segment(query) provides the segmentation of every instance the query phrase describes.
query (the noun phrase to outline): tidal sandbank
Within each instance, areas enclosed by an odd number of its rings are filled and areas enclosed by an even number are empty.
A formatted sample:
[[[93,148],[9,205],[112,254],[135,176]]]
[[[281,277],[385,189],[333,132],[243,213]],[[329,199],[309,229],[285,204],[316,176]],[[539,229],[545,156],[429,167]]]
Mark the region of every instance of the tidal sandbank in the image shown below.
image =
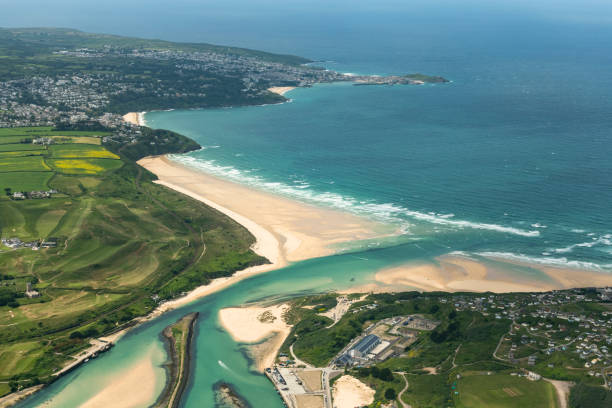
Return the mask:
[[[263,372],[265,368],[272,366],[279,350],[291,330],[291,326],[286,323],[283,317],[284,313],[289,309],[289,305],[284,304],[269,306],[252,306],[227,308],[219,310],[219,321],[224,328],[232,337],[235,341],[249,344],[249,351],[258,371]]]
[[[104,408],[108,407],[123,408],[129,408],[143,406],[149,406],[157,397],[157,391],[156,384],[157,380],[153,363],[153,357],[150,355],[146,355],[135,364],[131,366],[122,372],[118,373],[111,382],[102,387],[100,391],[79,407],[84,408]]]
[[[460,291],[505,293],[514,292],[541,292],[589,286],[596,287],[612,286],[612,274],[587,270],[556,267],[512,261],[499,258],[475,259],[462,255],[449,254],[438,257],[431,261],[417,262],[379,270],[374,277],[374,282],[345,290],[344,293],[365,292],[398,292],[407,290],[456,292]]]

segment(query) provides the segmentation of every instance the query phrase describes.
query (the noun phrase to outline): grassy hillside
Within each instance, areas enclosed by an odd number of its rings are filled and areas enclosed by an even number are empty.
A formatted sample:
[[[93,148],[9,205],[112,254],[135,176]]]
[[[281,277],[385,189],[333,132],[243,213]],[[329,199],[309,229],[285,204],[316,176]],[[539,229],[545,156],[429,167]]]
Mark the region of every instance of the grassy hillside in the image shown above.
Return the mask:
[[[11,381],[12,388],[53,380],[52,374],[74,354],[88,346],[88,338],[112,332],[135,317],[151,311],[159,302],[206,283],[212,278],[229,275],[239,269],[266,261],[249,250],[254,239],[247,230],[222,214],[192,199],[152,183],[153,176],[122,153],[120,148],[112,152],[88,139],[91,143],[73,143],[74,138],[95,137],[93,133],[53,132],[48,128],[0,130],[0,139],[14,140],[34,133],[62,137],[67,143],[45,146],[42,156],[19,157],[9,164],[0,161],[1,186],[16,191],[51,188],[58,191],[52,198],[13,200],[3,193],[0,199],[0,235],[4,238],[18,238],[25,242],[53,241],[57,247],[34,250],[27,248],[12,249],[0,244],[0,381]],[[40,293],[41,297],[27,298],[24,294],[28,281]],[[134,159],[147,152],[143,149],[130,154]]]

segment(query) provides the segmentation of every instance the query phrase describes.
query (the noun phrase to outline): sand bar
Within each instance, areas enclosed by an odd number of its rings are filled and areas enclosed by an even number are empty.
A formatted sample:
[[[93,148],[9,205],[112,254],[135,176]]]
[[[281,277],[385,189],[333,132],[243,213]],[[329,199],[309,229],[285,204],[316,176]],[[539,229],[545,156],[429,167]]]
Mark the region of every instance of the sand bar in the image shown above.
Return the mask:
[[[430,291],[446,291],[451,292],[462,291],[506,293],[511,292],[539,292],[589,286],[603,287],[612,285],[612,274],[583,270],[553,267],[537,264],[537,265],[499,259],[494,259],[495,265],[464,256],[454,255],[445,255],[437,258],[432,262],[424,262],[383,269],[377,272],[375,276],[375,282],[346,290],[345,293],[358,292],[397,292],[409,290]],[[531,274],[517,273],[516,266],[535,272]]]
[[[283,96],[288,92],[296,88],[297,87],[271,87],[267,89],[267,90],[271,92],[276,93]]]
[[[283,315],[290,307],[286,303],[267,307],[257,306],[226,308],[219,311],[219,321],[235,341],[243,343],[258,343],[250,347],[250,351],[256,362],[257,370],[263,372],[264,368],[271,367],[279,350],[291,330],[291,326],[284,322]]]
[[[150,356],[146,356],[137,363],[122,373],[120,373],[107,385],[95,395],[83,404],[82,403],[81,408],[103,408],[107,407],[122,408],[133,408],[146,406],[152,403],[157,396],[155,369]]]

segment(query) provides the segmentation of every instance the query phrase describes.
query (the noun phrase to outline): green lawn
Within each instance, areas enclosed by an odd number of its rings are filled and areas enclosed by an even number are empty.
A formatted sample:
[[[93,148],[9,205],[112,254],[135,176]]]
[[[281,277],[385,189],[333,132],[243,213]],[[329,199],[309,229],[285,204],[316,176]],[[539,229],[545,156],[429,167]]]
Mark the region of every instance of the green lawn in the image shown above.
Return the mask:
[[[7,144],[11,144],[20,143],[26,138],[25,136],[13,135],[7,136],[9,135],[3,135],[5,136],[0,135],[0,145]]]
[[[79,195],[83,193],[88,189],[96,187],[101,181],[101,179],[96,177],[72,175],[56,174],[52,179],[49,184],[50,187],[68,195]]]
[[[44,146],[40,145],[32,144],[16,143],[12,143],[14,144],[0,144],[0,152],[18,151],[37,150],[45,150]]]
[[[0,140],[5,137],[36,138],[46,136],[106,136],[110,134],[110,132],[98,131],[53,131],[51,127],[21,127],[17,128],[0,128]]]
[[[457,388],[458,394],[454,396],[455,405],[459,408],[521,408],[525,407],[534,408],[557,408],[555,389],[550,383],[543,381],[532,381],[514,376],[499,374],[497,375],[476,375],[463,377],[458,381]]]
[[[38,172],[16,172],[0,173],[0,194],[4,194],[4,188],[10,188],[14,191],[43,191],[48,190],[48,183],[53,174],[51,171],[44,172],[44,171]]]
[[[410,386],[403,395],[403,401],[409,404],[414,408],[445,407],[449,405],[448,403],[450,392],[446,376],[442,375],[430,375],[425,374],[421,375],[407,375],[406,377]]]
[[[3,368],[2,372],[10,372],[18,375],[32,369],[37,358],[41,357],[44,352],[41,348],[39,343],[34,341],[35,342],[30,342],[11,345],[6,345],[0,346],[0,364]]]

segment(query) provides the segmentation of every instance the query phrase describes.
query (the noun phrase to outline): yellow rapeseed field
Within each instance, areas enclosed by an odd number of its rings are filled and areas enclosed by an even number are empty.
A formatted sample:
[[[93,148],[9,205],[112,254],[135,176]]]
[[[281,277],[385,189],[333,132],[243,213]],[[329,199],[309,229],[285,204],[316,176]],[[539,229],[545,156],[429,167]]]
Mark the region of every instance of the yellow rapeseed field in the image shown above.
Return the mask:
[[[72,159],[68,160],[56,159],[53,163],[54,167],[64,173],[73,174],[95,174],[100,173],[106,170],[102,167],[97,165],[89,161],[85,160]]]
[[[74,151],[62,151],[59,155],[59,157],[66,158],[98,158],[115,159],[119,159],[119,156],[109,151],[105,150],[76,150]]]

